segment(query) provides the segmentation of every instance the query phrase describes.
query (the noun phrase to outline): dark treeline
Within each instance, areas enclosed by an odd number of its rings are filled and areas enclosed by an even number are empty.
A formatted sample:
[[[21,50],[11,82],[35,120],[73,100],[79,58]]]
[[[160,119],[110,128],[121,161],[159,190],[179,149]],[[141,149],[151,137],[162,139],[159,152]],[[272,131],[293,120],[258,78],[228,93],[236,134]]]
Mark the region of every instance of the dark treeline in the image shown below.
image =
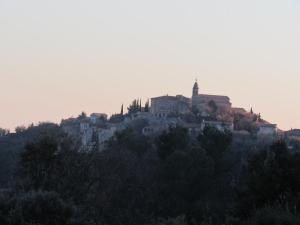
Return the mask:
[[[17,134],[4,136],[0,140],[0,158],[1,162],[0,173],[1,186],[0,199],[0,224],[17,225],[37,224],[44,225],[199,225],[244,225],[290,225],[300,224],[299,216],[300,190],[300,154],[296,152],[290,153],[284,141],[279,141],[269,146],[257,146],[246,154],[242,154],[244,145],[234,146],[231,132],[221,132],[213,128],[206,128],[203,133],[196,138],[191,138],[185,128],[173,127],[156,137],[149,138],[142,135],[139,129],[130,128],[118,133],[108,142],[105,150],[100,152],[96,150],[87,152],[78,151],[78,147],[75,142],[64,134],[58,126],[48,124],[29,128]]]

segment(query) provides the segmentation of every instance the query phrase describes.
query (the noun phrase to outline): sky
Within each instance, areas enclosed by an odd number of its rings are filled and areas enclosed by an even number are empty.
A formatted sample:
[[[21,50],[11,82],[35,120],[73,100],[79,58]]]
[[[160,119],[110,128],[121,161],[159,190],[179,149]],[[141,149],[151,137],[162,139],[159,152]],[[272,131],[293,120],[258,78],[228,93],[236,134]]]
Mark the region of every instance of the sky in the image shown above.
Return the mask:
[[[194,80],[198,79],[201,94],[229,95],[234,107],[243,107],[248,110],[252,107],[267,120],[278,125],[281,129],[300,128],[300,93],[299,89],[300,79],[300,0],[171,0],[80,0],[53,0],[49,1],[35,0],[0,0],[0,127],[13,130],[15,126],[47,121],[60,122],[62,118],[76,116],[83,111],[88,113],[101,112],[111,114],[119,111],[122,104],[126,106],[135,98],[141,98],[144,102],[153,96],[182,94],[191,97]]]

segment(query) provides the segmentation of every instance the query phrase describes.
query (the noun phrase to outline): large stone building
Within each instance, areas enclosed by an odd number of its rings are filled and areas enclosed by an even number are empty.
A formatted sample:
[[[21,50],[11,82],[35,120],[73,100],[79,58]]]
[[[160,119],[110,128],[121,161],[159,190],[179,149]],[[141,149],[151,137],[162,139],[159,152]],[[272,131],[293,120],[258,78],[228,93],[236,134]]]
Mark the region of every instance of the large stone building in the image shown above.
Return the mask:
[[[164,96],[153,98],[151,100],[151,105],[150,112],[155,116],[159,118],[164,118],[171,114],[184,114],[189,112],[190,110],[190,99],[185,97],[181,95],[176,95],[178,96]]]
[[[205,112],[209,108],[210,104],[214,104],[219,111],[229,111],[231,108],[230,98],[226,96],[212,95],[199,94],[199,87],[197,81],[196,81],[193,88],[193,94],[191,99],[181,95],[173,96],[164,96],[153,98],[151,100],[151,108],[150,112],[157,117],[165,117],[171,114],[184,114],[189,112],[193,109],[197,109],[201,112]]]

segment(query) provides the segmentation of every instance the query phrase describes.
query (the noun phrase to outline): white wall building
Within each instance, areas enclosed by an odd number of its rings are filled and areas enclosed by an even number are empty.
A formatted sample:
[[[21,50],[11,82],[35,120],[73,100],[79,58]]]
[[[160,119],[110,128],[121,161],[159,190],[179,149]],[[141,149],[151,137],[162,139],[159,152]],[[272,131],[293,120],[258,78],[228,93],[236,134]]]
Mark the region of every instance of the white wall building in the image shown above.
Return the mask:
[[[257,134],[259,136],[275,136],[277,133],[277,125],[275,124],[262,124],[261,126],[260,124],[259,130]]]

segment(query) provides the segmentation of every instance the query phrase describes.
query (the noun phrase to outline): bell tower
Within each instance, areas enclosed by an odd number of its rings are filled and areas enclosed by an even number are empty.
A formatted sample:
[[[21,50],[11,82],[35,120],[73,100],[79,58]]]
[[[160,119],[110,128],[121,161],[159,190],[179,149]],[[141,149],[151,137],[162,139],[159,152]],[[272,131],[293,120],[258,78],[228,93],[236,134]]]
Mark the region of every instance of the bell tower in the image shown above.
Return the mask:
[[[194,97],[199,95],[199,88],[197,80],[197,78],[193,87],[193,95],[192,96]]]
[[[191,101],[191,106],[193,111],[197,109],[197,104],[199,97],[199,88],[197,80],[197,78],[193,87],[193,91]]]

